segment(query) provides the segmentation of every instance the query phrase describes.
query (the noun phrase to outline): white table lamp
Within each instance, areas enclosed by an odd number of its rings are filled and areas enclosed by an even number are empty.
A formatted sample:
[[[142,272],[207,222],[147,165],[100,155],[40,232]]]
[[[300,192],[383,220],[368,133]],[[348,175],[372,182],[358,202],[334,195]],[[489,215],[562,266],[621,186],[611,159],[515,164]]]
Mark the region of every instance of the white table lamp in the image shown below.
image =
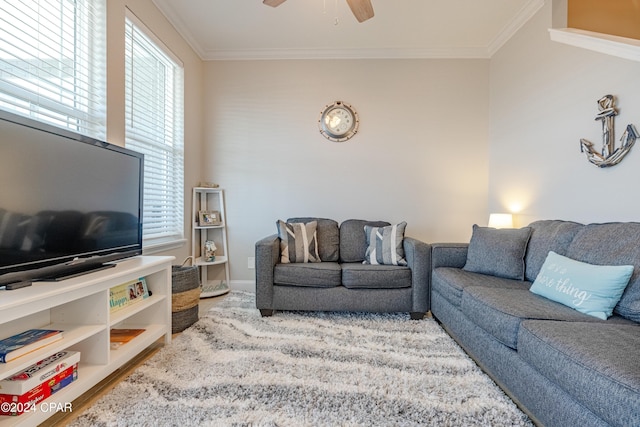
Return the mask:
[[[513,228],[513,215],[509,213],[491,213],[489,219],[488,226],[495,228]]]

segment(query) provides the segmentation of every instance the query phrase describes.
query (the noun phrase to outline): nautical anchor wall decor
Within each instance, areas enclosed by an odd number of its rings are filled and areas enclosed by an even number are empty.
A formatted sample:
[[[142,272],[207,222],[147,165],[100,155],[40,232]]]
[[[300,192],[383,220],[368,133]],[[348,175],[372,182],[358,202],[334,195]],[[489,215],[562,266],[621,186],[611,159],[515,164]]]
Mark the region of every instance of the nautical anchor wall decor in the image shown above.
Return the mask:
[[[594,149],[594,144],[585,139],[580,139],[581,152],[584,152],[591,163],[601,168],[613,166],[619,163],[624,157],[629,152],[640,135],[632,124],[628,125],[620,140],[622,145],[616,149],[615,144],[614,118],[618,113],[615,107],[615,99],[613,95],[604,95],[598,102],[598,107],[600,111],[594,119],[602,121],[603,142],[601,153]]]

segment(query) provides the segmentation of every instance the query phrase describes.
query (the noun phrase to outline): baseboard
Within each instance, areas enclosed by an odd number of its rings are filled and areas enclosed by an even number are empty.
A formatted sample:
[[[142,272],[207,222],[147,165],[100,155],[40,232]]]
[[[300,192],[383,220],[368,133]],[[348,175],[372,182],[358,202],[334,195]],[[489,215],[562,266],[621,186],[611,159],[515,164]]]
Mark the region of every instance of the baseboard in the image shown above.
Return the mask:
[[[242,291],[255,293],[255,281],[253,280],[231,280],[230,283],[229,289]]]

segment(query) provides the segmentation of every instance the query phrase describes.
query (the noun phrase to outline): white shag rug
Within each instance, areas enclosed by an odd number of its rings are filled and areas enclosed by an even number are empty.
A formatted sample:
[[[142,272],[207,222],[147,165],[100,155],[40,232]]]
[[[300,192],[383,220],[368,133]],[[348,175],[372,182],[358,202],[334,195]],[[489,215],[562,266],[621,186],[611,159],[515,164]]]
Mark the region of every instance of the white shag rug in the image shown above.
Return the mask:
[[[473,362],[433,319],[414,321],[406,314],[276,312],[272,317],[262,318],[255,306],[254,294],[232,291],[195,324],[186,330],[72,422],[73,426],[409,426],[532,426],[531,421]]]

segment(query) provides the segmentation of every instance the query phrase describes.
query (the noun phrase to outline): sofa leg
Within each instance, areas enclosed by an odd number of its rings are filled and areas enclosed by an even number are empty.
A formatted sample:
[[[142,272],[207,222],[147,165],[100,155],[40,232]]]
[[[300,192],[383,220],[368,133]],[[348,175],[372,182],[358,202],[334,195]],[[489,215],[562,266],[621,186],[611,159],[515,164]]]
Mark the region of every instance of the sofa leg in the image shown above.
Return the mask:
[[[274,310],[272,309],[260,309],[260,313],[262,317],[268,317],[273,315]]]
[[[425,317],[425,313],[423,312],[410,312],[410,316],[412,320],[421,320]]]

